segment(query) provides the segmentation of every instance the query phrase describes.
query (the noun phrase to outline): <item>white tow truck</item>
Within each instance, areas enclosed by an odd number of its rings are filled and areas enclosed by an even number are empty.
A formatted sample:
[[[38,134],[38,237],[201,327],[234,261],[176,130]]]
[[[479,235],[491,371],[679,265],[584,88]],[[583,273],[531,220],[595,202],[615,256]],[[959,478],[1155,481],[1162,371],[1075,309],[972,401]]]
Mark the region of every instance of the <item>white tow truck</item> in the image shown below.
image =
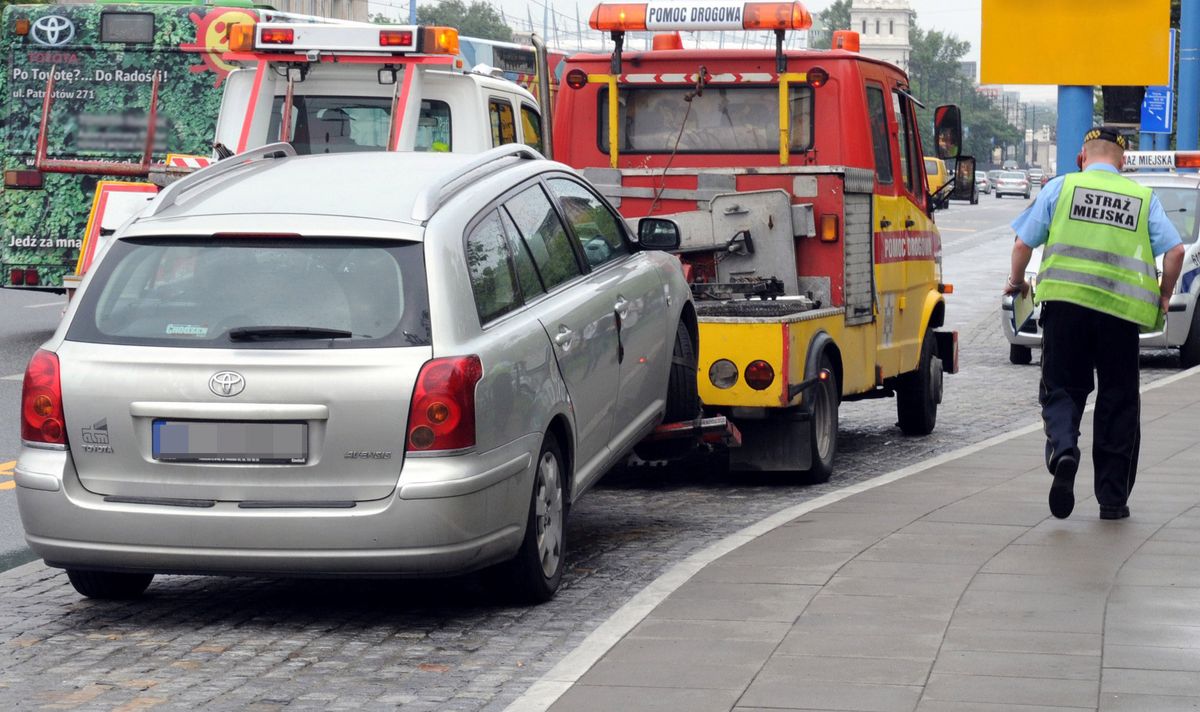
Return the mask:
[[[227,79],[216,130],[217,157],[280,141],[291,143],[299,154],[375,150],[479,152],[502,144],[521,143],[543,150],[542,112],[533,94],[515,83],[462,65],[457,31],[448,27],[319,23],[262,22],[234,25],[226,60],[239,66]]]
[[[363,151],[447,151],[475,154],[503,144],[521,143],[546,153],[542,108],[531,92],[486,67],[465,68],[457,30],[447,27],[273,20],[233,24],[230,29],[230,50],[222,58],[236,67],[225,80],[211,156],[170,156],[164,164],[151,164],[148,151],[141,164],[148,182],[107,182],[98,188],[89,217],[76,273],[63,278],[69,297],[96,255],[101,253],[106,237],[141,209],[158,189],[212,162],[274,143],[288,143],[299,154]],[[51,100],[46,100],[39,150],[43,152]],[[148,129],[151,146],[156,118],[152,102]],[[545,51],[539,47],[539,66],[545,68]],[[52,78],[46,96],[53,96]],[[77,161],[70,168],[87,168]],[[157,96],[157,77],[151,94]]]

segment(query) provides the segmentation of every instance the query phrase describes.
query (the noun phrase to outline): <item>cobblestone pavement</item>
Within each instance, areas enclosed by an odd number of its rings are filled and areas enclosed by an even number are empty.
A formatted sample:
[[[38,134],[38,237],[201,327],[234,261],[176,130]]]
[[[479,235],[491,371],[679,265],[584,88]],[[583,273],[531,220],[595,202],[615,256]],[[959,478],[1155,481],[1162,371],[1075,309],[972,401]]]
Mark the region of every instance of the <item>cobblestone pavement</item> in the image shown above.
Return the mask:
[[[573,510],[568,529],[568,571],[556,600],[535,608],[504,605],[481,576],[431,582],[300,581],[159,576],[144,599],[132,603],[94,602],[78,597],[60,572],[32,563],[0,576],[0,709],[162,709],[501,710],[629,598],[673,564],[710,543],[787,506],[1036,421],[1036,366],[1012,366],[999,328],[994,287],[1003,279],[1010,238],[1000,229],[970,234],[963,230],[946,239],[946,274],[955,274],[956,293],[949,307],[961,340],[962,373],[948,378],[936,433],[924,438],[905,438],[895,426],[894,401],[869,401],[842,406],[837,473],[827,485],[800,487],[778,478],[731,476],[709,462],[668,469],[642,468],[612,473]],[[1144,382],[1177,372],[1174,356],[1154,353],[1142,360]]]

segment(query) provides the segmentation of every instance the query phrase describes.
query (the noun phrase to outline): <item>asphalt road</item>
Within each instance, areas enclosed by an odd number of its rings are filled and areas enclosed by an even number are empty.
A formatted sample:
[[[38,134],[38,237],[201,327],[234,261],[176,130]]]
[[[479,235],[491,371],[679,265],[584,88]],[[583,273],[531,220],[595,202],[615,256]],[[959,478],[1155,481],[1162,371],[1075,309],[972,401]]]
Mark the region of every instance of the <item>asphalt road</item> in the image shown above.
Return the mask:
[[[0,289],[0,349],[0,571],[33,559],[25,544],[16,505],[13,479],[13,469],[20,445],[19,408],[23,374],[27,362],[38,346],[50,336],[58,325],[65,298],[57,295]]]

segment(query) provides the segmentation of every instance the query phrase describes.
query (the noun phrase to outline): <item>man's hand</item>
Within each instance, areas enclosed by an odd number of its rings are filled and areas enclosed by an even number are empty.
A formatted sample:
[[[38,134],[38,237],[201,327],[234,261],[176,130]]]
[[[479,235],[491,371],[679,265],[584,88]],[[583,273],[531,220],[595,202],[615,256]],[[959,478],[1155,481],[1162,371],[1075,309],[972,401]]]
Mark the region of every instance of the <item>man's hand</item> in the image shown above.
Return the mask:
[[[1165,314],[1169,311],[1169,303],[1171,298],[1171,294],[1163,294],[1160,298],[1160,308],[1161,312]]]
[[[1023,296],[1028,294],[1030,286],[1028,282],[1023,279],[1018,282],[1014,282],[1011,277],[1006,280],[1005,286],[1002,293],[1005,295],[1015,295],[1019,293]]]

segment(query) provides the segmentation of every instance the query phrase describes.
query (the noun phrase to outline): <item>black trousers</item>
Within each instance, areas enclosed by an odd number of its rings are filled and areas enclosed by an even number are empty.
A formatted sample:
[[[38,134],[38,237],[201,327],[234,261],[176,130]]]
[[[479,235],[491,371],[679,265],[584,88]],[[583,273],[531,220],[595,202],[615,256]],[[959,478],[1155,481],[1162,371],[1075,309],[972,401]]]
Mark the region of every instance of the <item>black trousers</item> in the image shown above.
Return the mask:
[[[1051,474],[1060,456],[1069,454],[1079,460],[1079,428],[1087,398],[1095,384],[1098,388],[1093,421],[1094,431],[1092,454],[1095,471],[1095,496],[1101,506],[1125,505],[1134,484],[1140,443],[1139,328],[1135,323],[1066,302],[1046,302],[1042,314],[1043,338],[1042,376],[1039,393],[1046,436],[1046,461]]]

